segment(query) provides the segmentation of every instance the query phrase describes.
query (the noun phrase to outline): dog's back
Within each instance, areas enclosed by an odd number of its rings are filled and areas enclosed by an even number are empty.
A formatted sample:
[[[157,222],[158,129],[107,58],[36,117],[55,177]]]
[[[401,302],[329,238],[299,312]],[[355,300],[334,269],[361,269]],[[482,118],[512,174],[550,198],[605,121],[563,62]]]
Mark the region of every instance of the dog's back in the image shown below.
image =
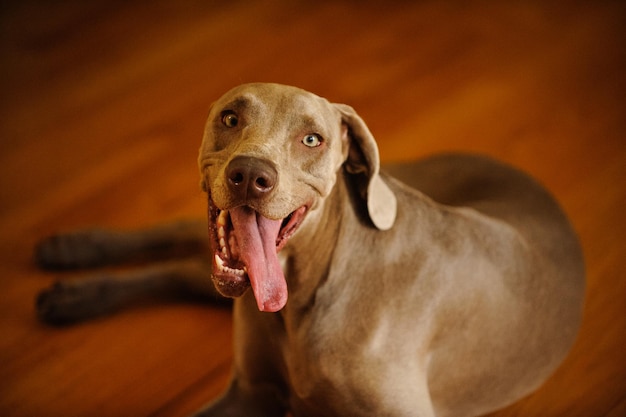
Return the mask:
[[[490,217],[502,220],[513,227],[524,236],[528,243],[542,248],[542,252],[559,266],[559,271],[573,284],[584,285],[584,271],[582,253],[576,235],[562,210],[554,199],[543,187],[527,174],[512,167],[484,156],[451,153],[437,155],[417,162],[390,164],[383,167],[386,172],[441,204],[457,207],[470,207]]]
[[[506,307],[501,307],[503,317],[493,317],[494,321],[504,323],[504,327],[478,331],[471,326],[482,326],[478,317],[475,323],[458,315],[471,315],[472,311],[450,313],[450,323],[465,323],[469,334],[483,333],[484,340],[464,340],[463,326],[449,333],[449,339],[439,345],[433,344],[433,354],[430,364],[429,387],[437,415],[479,414],[507,404],[507,396],[511,401],[534,390],[560,363],[573,343],[580,321],[584,289],[584,268],[581,250],[576,235],[559,206],[546,190],[530,177],[518,170],[485,157],[463,154],[443,154],[416,163],[394,164],[383,167],[384,171],[440,203],[470,217],[511,226],[518,238],[520,259],[506,260],[502,268],[511,272],[505,275],[508,299],[501,292],[497,304],[515,304],[513,317],[506,317]],[[449,400],[458,401],[465,398],[461,403],[478,405],[476,410],[456,410]],[[463,356],[471,361],[462,368],[450,369],[450,363],[462,363]],[[483,279],[477,271],[467,271],[464,279]],[[476,317],[489,310],[489,301],[477,301],[486,305],[476,310]],[[488,394],[502,403],[489,405],[491,398],[482,398]],[[490,245],[480,242],[477,254]],[[495,373],[484,373],[486,369],[497,369]]]

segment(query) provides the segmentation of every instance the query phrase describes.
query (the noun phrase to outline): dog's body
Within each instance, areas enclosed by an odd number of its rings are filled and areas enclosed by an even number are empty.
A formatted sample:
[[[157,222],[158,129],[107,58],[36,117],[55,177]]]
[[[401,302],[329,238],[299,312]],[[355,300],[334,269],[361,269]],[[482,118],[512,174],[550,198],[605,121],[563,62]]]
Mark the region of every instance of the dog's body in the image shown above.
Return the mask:
[[[235,361],[232,382],[225,395],[197,415],[206,416],[278,416],[290,411],[295,416],[461,416],[480,415],[511,403],[538,387],[563,359],[575,338],[580,319],[584,287],[582,256],[575,236],[564,215],[549,194],[523,173],[480,156],[446,155],[411,164],[391,166],[387,169],[403,182],[379,172],[376,144],[362,121],[349,106],[335,105],[302,90],[273,84],[252,84],[233,89],[211,107],[199,160],[209,204],[209,239],[214,282],[222,294],[234,297]],[[38,253],[43,264],[90,264],[110,247],[122,245],[128,253],[143,252],[173,238],[204,249],[208,241],[194,227],[167,227],[157,232],[135,234],[133,240],[102,233],[100,254],[84,255],[85,233],[72,240],[62,237],[44,242]],[[193,260],[134,275],[124,291],[106,291],[113,305],[146,290],[163,291],[190,286],[206,293],[211,291],[202,281],[206,266]],[[58,286],[39,300],[43,315],[74,318],[98,312],[76,306],[90,284],[80,283]],[[121,288],[117,281],[106,277],[97,285]],[[71,247],[82,247],[83,262],[73,258]]]

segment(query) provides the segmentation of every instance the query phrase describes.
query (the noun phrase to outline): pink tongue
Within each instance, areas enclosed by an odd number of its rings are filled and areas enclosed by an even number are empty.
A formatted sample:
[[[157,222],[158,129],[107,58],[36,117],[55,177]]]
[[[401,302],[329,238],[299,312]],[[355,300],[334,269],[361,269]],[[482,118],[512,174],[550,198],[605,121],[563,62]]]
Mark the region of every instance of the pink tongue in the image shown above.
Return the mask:
[[[281,220],[271,220],[264,217],[253,210],[246,207],[239,207],[229,211],[234,231],[240,251],[240,257],[246,267],[253,291],[260,311],[275,312],[283,308],[286,303],[288,293],[285,278],[277,255],[276,246],[277,237],[280,230]]]

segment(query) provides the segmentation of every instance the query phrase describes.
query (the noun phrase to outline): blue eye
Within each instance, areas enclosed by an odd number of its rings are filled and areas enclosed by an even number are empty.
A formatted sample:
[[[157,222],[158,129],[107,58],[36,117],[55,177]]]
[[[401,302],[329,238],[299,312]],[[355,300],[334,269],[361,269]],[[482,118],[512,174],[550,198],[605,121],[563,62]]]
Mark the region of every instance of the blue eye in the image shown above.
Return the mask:
[[[302,140],[302,143],[308,147],[317,147],[321,145],[323,141],[319,134],[306,134]]]

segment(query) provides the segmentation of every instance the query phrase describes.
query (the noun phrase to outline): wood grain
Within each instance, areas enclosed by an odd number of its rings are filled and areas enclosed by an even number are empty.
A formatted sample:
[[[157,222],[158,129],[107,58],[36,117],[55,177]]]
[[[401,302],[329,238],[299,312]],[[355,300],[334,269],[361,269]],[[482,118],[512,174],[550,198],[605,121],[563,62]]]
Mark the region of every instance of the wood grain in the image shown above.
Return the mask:
[[[174,304],[138,306],[113,317],[66,328],[49,328],[37,322],[33,307],[34,296],[55,277],[37,270],[30,259],[35,240],[54,231],[88,226],[135,227],[183,216],[203,216],[204,207],[195,160],[205,117],[212,101],[232,86],[248,81],[271,81],[296,85],[356,108],[378,139],[383,160],[405,160],[444,150],[483,152],[524,168],[549,187],[567,211],[582,241],[587,262],[588,290],[583,328],[569,358],[539,391],[493,416],[621,416],[626,414],[626,282],[622,268],[626,253],[626,136],[626,47],[626,7],[619,1],[571,2],[479,2],[236,1],[129,1],[51,2],[28,0],[1,5],[0,231],[0,271],[3,280],[0,295],[0,416],[184,416],[220,392],[226,384],[232,357],[230,312],[211,306]]]

